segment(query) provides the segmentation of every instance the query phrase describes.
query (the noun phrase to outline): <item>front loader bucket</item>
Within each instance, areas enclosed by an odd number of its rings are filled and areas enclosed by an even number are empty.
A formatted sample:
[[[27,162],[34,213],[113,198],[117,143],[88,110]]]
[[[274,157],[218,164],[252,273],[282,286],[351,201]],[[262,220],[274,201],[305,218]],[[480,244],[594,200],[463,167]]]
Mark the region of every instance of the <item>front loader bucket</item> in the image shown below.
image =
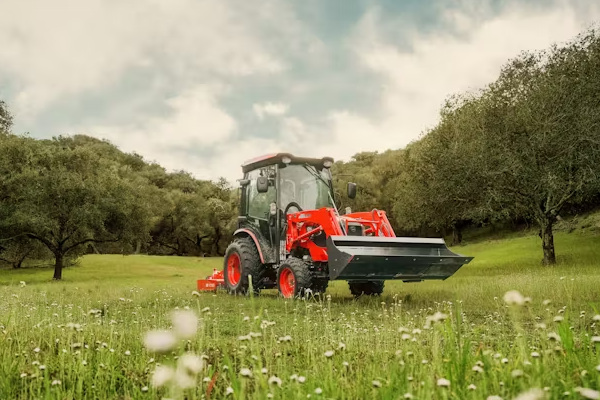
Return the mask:
[[[457,254],[448,249],[443,239],[400,237],[350,236],[330,236],[327,240],[329,274],[331,280],[386,280],[397,279],[407,281],[417,281],[431,279],[439,279],[443,280],[453,275],[461,266],[470,262],[473,258]]]

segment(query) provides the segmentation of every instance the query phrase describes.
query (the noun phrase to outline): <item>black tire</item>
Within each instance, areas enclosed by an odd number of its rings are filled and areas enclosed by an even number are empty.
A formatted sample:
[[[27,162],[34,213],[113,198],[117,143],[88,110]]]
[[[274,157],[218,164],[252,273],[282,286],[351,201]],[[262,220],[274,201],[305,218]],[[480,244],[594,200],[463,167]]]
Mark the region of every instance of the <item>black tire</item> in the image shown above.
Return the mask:
[[[256,294],[260,293],[261,285],[267,274],[267,269],[262,265],[258,251],[252,239],[248,237],[236,237],[226,250],[224,261],[224,275],[225,285],[228,291],[233,294],[247,294],[249,291],[249,276],[252,276],[252,280],[253,292]],[[228,261],[231,257],[236,255],[239,257],[240,263],[239,267],[240,275],[238,282],[231,282],[229,278]]]
[[[309,268],[309,265],[300,259],[294,257],[290,257],[279,266],[277,273],[277,286],[280,294],[285,297],[303,297],[309,288],[312,292],[313,276]],[[286,296],[286,293],[290,294],[285,287],[282,287],[281,276],[285,270],[290,270],[293,275],[295,283],[290,296]]]
[[[358,282],[354,281],[350,281],[348,282],[351,294],[356,297],[363,295],[374,296],[378,296],[382,294],[384,287],[384,281],[362,281]]]

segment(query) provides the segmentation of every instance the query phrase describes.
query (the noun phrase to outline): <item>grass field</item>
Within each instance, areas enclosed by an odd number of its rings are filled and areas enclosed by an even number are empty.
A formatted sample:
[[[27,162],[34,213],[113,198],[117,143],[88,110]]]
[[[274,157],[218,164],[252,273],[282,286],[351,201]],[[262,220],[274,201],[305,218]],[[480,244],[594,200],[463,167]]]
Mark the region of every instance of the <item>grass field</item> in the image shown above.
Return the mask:
[[[541,267],[540,238],[533,236],[481,242],[453,249],[477,258],[447,281],[414,283],[387,282],[383,297],[352,299],[345,282],[333,282],[324,298],[292,301],[279,298],[274,290],[264,291],[259,297],[233,297],[223,293],[193,295],[196,280],[221,267],[222,259],[133,256],[90,255],[83,258],[79,266],[65,269],[63,282],[50,282],[52,273],[49,269],[0,270],[0,399],[26,398],[73,399],[235,398],[414,399],[486,399],[493,395],[507,400],[529,390],[539,388],[538,398],[595,398],[583,388],[600,391],[600,316],[600,274],[600,235],[594,232],[558,233],[556,242],[559,265],[551,268]],[[182,340],[176,350],[159,356],[144,347],[144,335],[150,330],[171,328],[170,313],[175,309],[190,309],[200,317],[199,329],[192,339]],[[182,364],[184,351],[204,356],[201,370],[188,390],[174,384],[156,388],[151,383],[155,366]],[[532,299],[524,305],[508,306],[502,298],[510,289]]]

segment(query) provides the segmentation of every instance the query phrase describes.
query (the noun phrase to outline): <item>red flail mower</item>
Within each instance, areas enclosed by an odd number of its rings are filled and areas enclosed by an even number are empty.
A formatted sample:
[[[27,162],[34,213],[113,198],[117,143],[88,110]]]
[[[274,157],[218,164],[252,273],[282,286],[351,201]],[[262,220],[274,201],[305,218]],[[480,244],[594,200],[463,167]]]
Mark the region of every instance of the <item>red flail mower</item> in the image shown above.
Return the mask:
[[[258,293],[262,289],[277,288],[283,297],[289,298],[325,292],[330,280],[347,280],[353,296],[382,294],[385,280],[401,280],[405,282],[417,282],[428,279],[446,279],[454,274],[461,266],[470,262],[472,258],[453,253],[441,238],[425,238],[397,237],[384,211],[352,212],[347,208],[343,216],[335,206],[330,168],[333,164],[333,158],[304,158],[285,153],[278,153],[252,159],[241,165],[245,177],[240,180],[241,190],[238,226],[226,251],[223,271],[215,270],[212,276],[198,282],[198,290],[215,290],[219,286],[234,294]],[[355,198],[357,185],[350,182],[347,187],[349,198]]]

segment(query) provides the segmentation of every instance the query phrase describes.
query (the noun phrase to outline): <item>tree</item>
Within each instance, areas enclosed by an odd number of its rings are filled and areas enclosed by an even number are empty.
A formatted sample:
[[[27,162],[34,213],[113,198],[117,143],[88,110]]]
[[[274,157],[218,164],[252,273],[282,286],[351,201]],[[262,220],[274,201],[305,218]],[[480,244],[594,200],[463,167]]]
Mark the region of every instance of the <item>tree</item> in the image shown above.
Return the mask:
[[[11,113],[9,111],[8,107],[4,101],[0,100],[0,134],[10,132],[11,126],[12,128],[12,123],[13,121]]]
[[[485,156],[482,170],[487,184],[485,190],[489,202],[497,208],[509,207],[520,211],[525,217],[533,219],[539,225],[545,264],[554,264],[556,260],[553,233],[553,226],[563,208],[568,204],[598,193],[600,181],[600,39],[596,31],[589,31],[565,47],[554,47],[546,52],[525,53],[508,64],[481,100],[486,110],[480,123],[482,128],[478,139],[479,151]]]
[[[20,137],[0,141],[0,153],[6,156],[4,165],[13,165],[12,171],[2,179],[3,192],[9,194],[2,200],[4,218],[0,219],[0,232],[15,231],[26,237],[40,242],[52,252],[55,260],[54,279],[61,279],[65,258],[90,243],[125,241],[147,236],[149,221],[148,207],[139,197],[140,182],[129,180],[123,174],[118,164],[99,155],[88,146],[73,146],[70,138],[59,138],[44,142]]]

